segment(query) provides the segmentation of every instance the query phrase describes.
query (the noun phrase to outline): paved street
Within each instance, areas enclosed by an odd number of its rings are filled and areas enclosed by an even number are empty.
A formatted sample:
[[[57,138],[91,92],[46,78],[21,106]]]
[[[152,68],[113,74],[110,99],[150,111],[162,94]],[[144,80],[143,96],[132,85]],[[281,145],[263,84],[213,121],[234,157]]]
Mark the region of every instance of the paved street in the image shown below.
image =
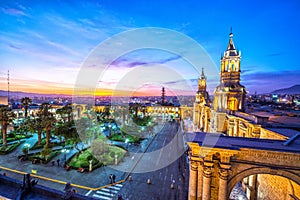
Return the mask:
[[[108,187],[104,188],[103,188],[99,190],[95,191],[90,191],[84,195],[92,197],[96,199],[107,200],[116,199],[118,196],[124,184],[115,184]]]
[[[146,140],[140,145],[129,145],[130,153],[118,166],[102,167],[95,170],[91,173],[80,173],[75,170],[67,171],[60,166],[52,166],[51,162],[47,164],[41,164],[35,165],[28,161],[20,162],[16,157],[21,154],[23,144],[13,152],[7,155],[2,155],[0,161],[1,166],[10,168],[29,173],[33,170],[37,170],[37,175],[44,176],[52,179],[95,188],[102,186],[105,187],[97,191],[76,188],[79,193],[97,199],[116,199],[119,193],[126,199],[186,199],[187,195],[188,179],[188,172],[185,157],[181,156],[178,160],[178,155],[182,155],[183,149],[183,141],[182,136],[177,134],[178,126],[176,123],[166,123],[162,128],[157,130],[158,134]],[[64,185],[52,181],[39,179],[39,184],[54,188],[60,190],[64,190]],[[130,175],[133,181],[128,181],[121,183],[111,186],[104,186],[109,184],[109,174],[116,174],[116,181],[124,179]],[[6,172],[8,176],[22,180],[23,175],[3,170],[0,173]],[[36,141],[36,136],[25,141],[33,146]],[[63,153],[54,159],[63,158]],[[146,182],[150,179],[150,185]],[[173,183],[174,189],[170,188]],[[69,152],[68,156],[73,152]]]
[[[132,175],[132,181],[126,181],[119,194],[121,194],[124,199],[140,199],[138,200],[149,199],[187,199],[188,183],[188,168],[185,157],[185,154],[181,154],[184,150],[183,145],[183,136],[177,134],[178,126],[176,123],[167,123],[153,141],[134,169]],[[158,154],[150,154],[157,150]],[[150,184],[146,183],[149,178],[150,180]],[[176,160],[177,155],[182,155],[177,159]],[[150,171],[150,168],[158,170]],[[170,188],[173,183],[174,189]],[[173,146],[171,143],[173,139]],[[143,170],[149,170],[147,171],[143,172]]]

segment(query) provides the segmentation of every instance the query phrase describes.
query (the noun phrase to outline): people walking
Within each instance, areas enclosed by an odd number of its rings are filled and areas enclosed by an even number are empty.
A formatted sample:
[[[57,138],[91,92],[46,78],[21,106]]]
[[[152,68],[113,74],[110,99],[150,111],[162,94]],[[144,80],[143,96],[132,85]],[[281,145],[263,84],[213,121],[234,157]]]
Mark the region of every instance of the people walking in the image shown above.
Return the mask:
[[[109,175],[110,183],[111,185],[113,182],[113,175],[111,174]]]
[[[115,183],[116,176],[113,174],[112,177],[112,183]]]
[[[60,166],[60,159],[57,159],[57,165]]]

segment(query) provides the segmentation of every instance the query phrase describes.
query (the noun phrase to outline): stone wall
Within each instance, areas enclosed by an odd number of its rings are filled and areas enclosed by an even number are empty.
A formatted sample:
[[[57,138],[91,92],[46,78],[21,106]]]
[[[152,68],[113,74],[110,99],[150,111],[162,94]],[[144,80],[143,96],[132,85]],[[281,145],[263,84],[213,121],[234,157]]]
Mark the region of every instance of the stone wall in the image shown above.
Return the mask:
[[[258,176],[258,186],[257,199],[260,200],[291,200],[300,199],[300,186],[292,181],[286,178],[279,176],[269,175],[265,174],[261,174],[259,175]]]

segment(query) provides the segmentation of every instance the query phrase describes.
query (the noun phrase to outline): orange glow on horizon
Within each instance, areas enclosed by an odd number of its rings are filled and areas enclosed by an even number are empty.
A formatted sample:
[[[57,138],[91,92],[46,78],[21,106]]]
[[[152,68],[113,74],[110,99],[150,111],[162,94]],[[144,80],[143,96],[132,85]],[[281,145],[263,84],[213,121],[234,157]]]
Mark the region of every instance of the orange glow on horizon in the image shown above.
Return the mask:
[[[74,84],[66,83],[61,83],[45,81],[37,80],[32,80],[12,79],[10,83],[10,92],[19,92],[32,93],[48,95],[65,95],[70,96],[74,95],[79,96],[161,96],[161,88],[156,86],[152,86],[147,88],[141,88],[138,90],[133,91],[125,90],[115,90],[107,88],[102,88],[104,87],[99,88],[83,89],[83,92],[78,89],[74,88]],[[172,96],[176,96],[176,94],[167,88],[167,95]],[[0,89],[1,90],[7,91],[7,84],[1,84]],[[188,91],[181,91],[178,95],[192,95],[186,92]],[[5,83],[4,78],[0,82]]]

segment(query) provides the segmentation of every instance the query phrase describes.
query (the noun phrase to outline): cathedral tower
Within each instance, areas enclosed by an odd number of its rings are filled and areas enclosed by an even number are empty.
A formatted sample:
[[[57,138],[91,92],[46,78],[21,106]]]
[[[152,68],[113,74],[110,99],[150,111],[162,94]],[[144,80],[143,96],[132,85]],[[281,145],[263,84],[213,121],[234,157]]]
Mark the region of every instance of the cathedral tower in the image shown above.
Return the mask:
[[[214,98],[214,110],[218,112],[235,111],[244,111],[245,107],[245,99],[246,91],[244,86],[240,84],[240,72],[241,74],[240,65],[241,53],[236,50],[234,44],[232,30],[229,36],[229,43],[227,49],[221,57],[220,80],[220,85],[216,87]]]
[[[202,73],[198,80],[198,89],[196,93],[196,96],[194,104],[194,112],[193,117],[194,131],[208,131],[208,128],[209,126],[207,122],[208,113],[210,102],[209,95],[207,91],[206,90],[206,77],[204,74],[204,70],[202,67]]]
[[[195,103],[199,103],[204,104],[209,103],[208,100],[209,97],[207,92],[206,89],[206,76],[204,74],[204,68],[202,68],[202,73],[198,80],[198,89],[196,95]]]

